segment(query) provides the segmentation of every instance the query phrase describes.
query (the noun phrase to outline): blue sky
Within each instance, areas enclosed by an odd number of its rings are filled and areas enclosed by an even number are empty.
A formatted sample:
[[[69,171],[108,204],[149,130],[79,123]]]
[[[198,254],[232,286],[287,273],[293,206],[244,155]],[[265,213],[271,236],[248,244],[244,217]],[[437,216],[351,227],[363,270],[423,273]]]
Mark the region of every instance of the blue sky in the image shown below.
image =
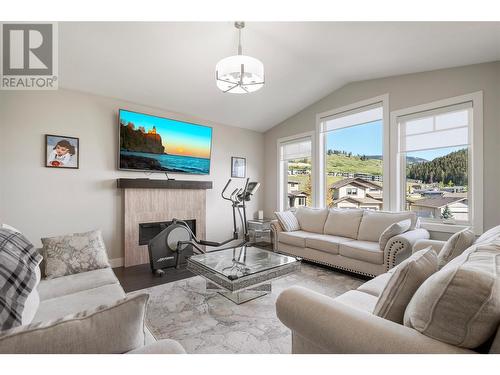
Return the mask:
[[[131,122],[134,124],[136,129],[143,125],[146,131],[151,130],[155,125],[157,133],[161,135],[163,144],[168,154],[191,156],[203,158],[210,158],[211,144],[212,128],[200,125],[197,125],[170,119],[157,117],[144,114],[121,110],[120,112],[121,120],[126,123]]]
[[[382,121],[379,120],[374,122],[333,131],[329,132],[327,136],[327,149],[341,150],[355,154],[366,155],[382,155],[382,149],[383,145],[382,138]]]
[[[369,123],[332,131],[327,134],[327,149],[341,150],[355,154],[363,155],[382,155],[383,140],[382,121],[380,120]],[[408,153],[408,156],[418,157],[428,160],[432,160],[437,157],[441,157],[450,153],[465,148],[462,146],[457,147],[452,147]]]

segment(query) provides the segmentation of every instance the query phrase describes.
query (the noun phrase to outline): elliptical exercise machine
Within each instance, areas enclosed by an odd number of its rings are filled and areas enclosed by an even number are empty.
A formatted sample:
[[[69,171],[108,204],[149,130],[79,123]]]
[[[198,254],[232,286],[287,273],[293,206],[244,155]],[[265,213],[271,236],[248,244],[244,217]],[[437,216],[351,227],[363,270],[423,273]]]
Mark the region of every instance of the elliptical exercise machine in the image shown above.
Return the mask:
[[[149,241],[148,248],[152,272],[159,276],[163,275],[165,271],[162,269],[175,265],[176,269],[180,267],[182,257],[185,250],[190,249],[199,253],[206,253],[204,246],[219,248],[227,244],[240,238],[237,223],[237,214],[241,220],[242,236],[242,241],[236,244],[231,245],[229,248],[245,246],[249,241],[249,237],[247,223],[246,204],[260,187],[260,183],[256,182],[250,182],[248,177],[243,188],[236,188],[228,196],[226,192],[233,179],[229,179],[221,193],[223,199],[231,202],[232,206],[233,226],[233,234],[231,238],[221,242],[217,242],[198,239],[185,221],[174,219],[171,224],[152,239]],[[223,250],[228,248],[222,248],[213,251]]]

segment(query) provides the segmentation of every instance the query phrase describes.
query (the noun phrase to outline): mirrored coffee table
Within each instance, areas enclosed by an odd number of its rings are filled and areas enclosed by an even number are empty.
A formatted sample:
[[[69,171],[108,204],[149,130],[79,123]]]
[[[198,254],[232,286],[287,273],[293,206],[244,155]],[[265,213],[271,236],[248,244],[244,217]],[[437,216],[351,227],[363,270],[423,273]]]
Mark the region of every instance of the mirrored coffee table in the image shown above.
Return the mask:
[[[187,259],[187,268],[194,273],[205,278],[207,290],[214,290],[237,304],[246,302],[267,294],[271,292],[271,281],[296,271],[300,269],[300,261],[296,258],[249,246],[214,251],[192,256]]]

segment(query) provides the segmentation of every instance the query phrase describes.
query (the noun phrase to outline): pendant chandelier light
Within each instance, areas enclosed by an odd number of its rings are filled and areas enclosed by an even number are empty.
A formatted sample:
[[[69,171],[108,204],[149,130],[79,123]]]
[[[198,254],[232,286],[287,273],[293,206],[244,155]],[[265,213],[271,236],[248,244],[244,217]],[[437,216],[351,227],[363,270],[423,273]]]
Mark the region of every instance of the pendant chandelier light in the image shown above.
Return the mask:
[[[223,59],[218,62],[216,66],[216,79],[217,87],[224,92],[239,94],[243,94],[256,91],[263,87],[264,83],[264,67],[261,61],[255,58],[248,56],[242,54],[241,37],[241,31],[245,26],[245,22],[235,22],[234,26],[238,31],[239,35],[238,54]]]

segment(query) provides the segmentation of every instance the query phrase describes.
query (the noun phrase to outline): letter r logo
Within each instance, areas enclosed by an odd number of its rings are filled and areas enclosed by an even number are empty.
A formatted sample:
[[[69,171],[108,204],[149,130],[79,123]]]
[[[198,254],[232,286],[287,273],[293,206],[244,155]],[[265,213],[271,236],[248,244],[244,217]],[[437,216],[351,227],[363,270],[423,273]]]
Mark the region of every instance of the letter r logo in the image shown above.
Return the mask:
[[[16,75],[20,76],[27,75],[36,75],[40,76],[53,74],[53,24],[3,24],[2,34],[3,54],[3,59],[2,63],[3,69],[3,75]]]

